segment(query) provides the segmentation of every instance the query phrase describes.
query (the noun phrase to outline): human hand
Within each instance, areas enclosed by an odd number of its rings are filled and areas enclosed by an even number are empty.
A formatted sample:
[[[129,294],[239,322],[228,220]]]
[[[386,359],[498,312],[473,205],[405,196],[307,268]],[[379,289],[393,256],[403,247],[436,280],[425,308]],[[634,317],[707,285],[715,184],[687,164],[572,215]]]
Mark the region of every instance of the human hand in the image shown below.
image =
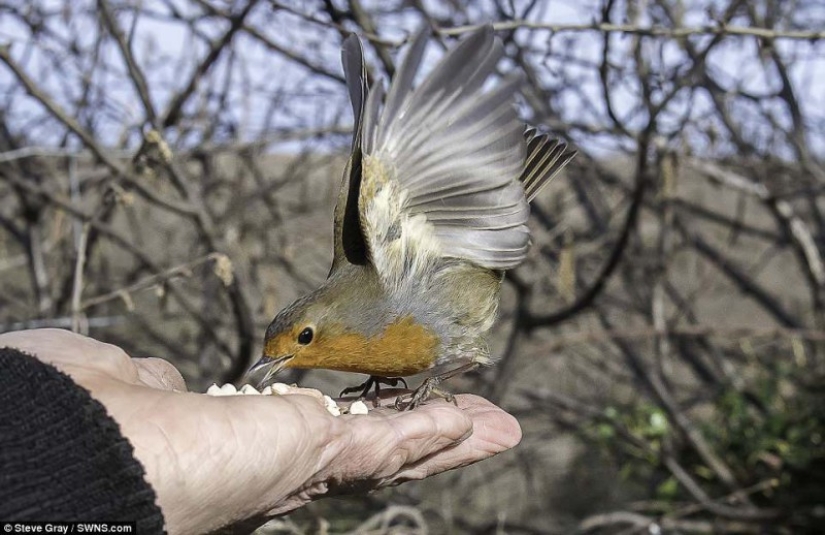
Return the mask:
[[[468,395],[456,396],[458,407],[440,400],[428,403],[411,412],[373,411],[368,415],[344,415],[335,417],[328,413],[318,392],[299,388],[295,394],[280,396],[243,396],[213,397],[187,392],[182,376],[169,362],[154,358],[131,358],[120,348],[62,330],[47,329],[0,334],[0,346],[16,347],[67,373],[105,406],[135,449],[135,455],[145,468],[147,480],[155,490],[169,533],[204,532],[250,520],[261,522],[331,493],[360,492],[431,475],[473,463],[515,446],[521,438],[520,427],[513,417],[480,397]]]

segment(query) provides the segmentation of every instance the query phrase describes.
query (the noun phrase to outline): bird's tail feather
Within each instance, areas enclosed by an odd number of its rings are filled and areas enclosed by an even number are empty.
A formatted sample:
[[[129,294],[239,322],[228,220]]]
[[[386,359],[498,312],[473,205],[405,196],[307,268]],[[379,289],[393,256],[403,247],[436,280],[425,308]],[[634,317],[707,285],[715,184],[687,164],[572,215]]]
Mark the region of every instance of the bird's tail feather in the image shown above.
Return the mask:
[[[519,179],[523,186],[528,202],[532,201],[537,195],[569,162],[578,152],[568,148],[567,144],[546,134],[538,134],[535,128],[530,127],[524,133],[527,144],[527,149],[524,169]]]

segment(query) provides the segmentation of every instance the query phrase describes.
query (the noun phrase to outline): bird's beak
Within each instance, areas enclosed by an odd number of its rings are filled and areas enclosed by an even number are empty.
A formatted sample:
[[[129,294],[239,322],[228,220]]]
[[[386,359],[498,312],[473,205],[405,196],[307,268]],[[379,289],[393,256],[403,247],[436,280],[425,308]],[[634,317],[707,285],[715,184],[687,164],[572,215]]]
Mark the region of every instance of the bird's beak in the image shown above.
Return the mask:
[[[259,389],[264,388],[272,382],[271,379],[284,367],[286,363],[294,357],[294,355],[287,355],[276,357],[271,357],[264,355],[257,363],[250,368],[246,375],[250,378],[253,374],[257,374],[261,370],[266,369],[266,373],[259,383]]]

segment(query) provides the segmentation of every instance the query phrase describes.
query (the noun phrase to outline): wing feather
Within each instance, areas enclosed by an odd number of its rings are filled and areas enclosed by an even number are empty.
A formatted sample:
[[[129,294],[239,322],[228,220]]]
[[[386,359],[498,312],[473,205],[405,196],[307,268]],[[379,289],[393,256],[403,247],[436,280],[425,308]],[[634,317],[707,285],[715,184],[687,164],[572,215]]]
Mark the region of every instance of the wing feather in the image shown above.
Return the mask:
[[[355,124],[353,133],[351,157],[345,169],[334,213],[334,254],[330,275],[346,263],[363,264],[367,262],[367,246],[361,228],[358,207],[358,197],[360,193],[362,160],[362,126],[365,102],[368,92],[366,67],[362,45],[358,37],[353,34],[344,41],[342,49],[342,62],[352,105]]]
[[[526,147],[523,124],[518,120],[514,107],[515,95],[523,80],[522,74],[511,75],[490,90],[484,90],[503,54],[503,47],[488,25],[474,32],[446,54],[417,88],[412,86],[425,51],[429,30],[423,30],[416,35],[389,91],[387,103],[379,119],[375,91],[370,91],[363,127],[364,153],[380,162],[387,175],[382,180],[393,180],[399,198],[401,218],[423,216],[428,231],[436,240],[440,256],[461,258],[492,269],[509,269],[522,261],[529,246],[529,233],[526,224],[530,209],[518,180],[523,171]],[[374,195],[380,185],[377,178],[365,175],[361,196]],[[367,232],[372,257],[388,252],[377,250],[388,245],[375,239]],[[380,209],[362,198],[362,212]]]
[[[515,111],[515,96],[523,81],[523,73],[511,73],[491,88],[487,87],[505,51],[489,25],[474,31],[447,53],[417,87],[413,87],[431,33],[425,29],[417,33],[388,90],[386,102],[382,108],[383,86],[380,82],[370,89],[363,104],[360,136],[364,156],[359,201],[361,224],[372,264],[388,284],[398,285],[421,274],[429,264],[445,257],[459,258],[490,269],[507,270],[523,262],[531,242],[528,228],[529,202],[575,154],[564,144],[524,127]]]
[[[527,142],[527,154],[523,172],[520,179],[524,187],[527,200],[532,201],[542,188],[564,168],[577,153],[575,150],[570,150],[566,144],[545,134],[540,136],[534,128],[528,128],[524,135]]]

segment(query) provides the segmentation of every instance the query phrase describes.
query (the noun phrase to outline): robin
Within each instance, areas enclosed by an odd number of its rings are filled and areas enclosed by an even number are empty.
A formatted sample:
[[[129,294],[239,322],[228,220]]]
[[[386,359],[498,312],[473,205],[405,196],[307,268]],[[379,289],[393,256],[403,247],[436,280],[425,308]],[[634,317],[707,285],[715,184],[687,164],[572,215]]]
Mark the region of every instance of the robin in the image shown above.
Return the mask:
[[[429,376],[407,404],[411,409],[426,399],[441,380],[495,361],[484,336],[496,319],[503,273],[524,261],[531,243],[528,226],[529,203],[575,154],[565,144],[527,128],[518,118],[513,104],[524,75],[512,72],[491,90],[484,89],[504,52],[490,25],[475,30],[445,55],[423,82],[412,88],[430,35],[426,29],[416,35],[385,97],[382,82],[368,88],[362,43],[354,34],[343,43],[342,60],[356,122],[351,155],[345,170],[334,215],[334,258],[326,283],[280,312],[266,330],[263,356],[252,370],[267,369],[264,385],[282,368],[321,368],[370,375],[364,385],[344,391],[368,393],[373,386],[396,384],[406,376],[427,372]]]

